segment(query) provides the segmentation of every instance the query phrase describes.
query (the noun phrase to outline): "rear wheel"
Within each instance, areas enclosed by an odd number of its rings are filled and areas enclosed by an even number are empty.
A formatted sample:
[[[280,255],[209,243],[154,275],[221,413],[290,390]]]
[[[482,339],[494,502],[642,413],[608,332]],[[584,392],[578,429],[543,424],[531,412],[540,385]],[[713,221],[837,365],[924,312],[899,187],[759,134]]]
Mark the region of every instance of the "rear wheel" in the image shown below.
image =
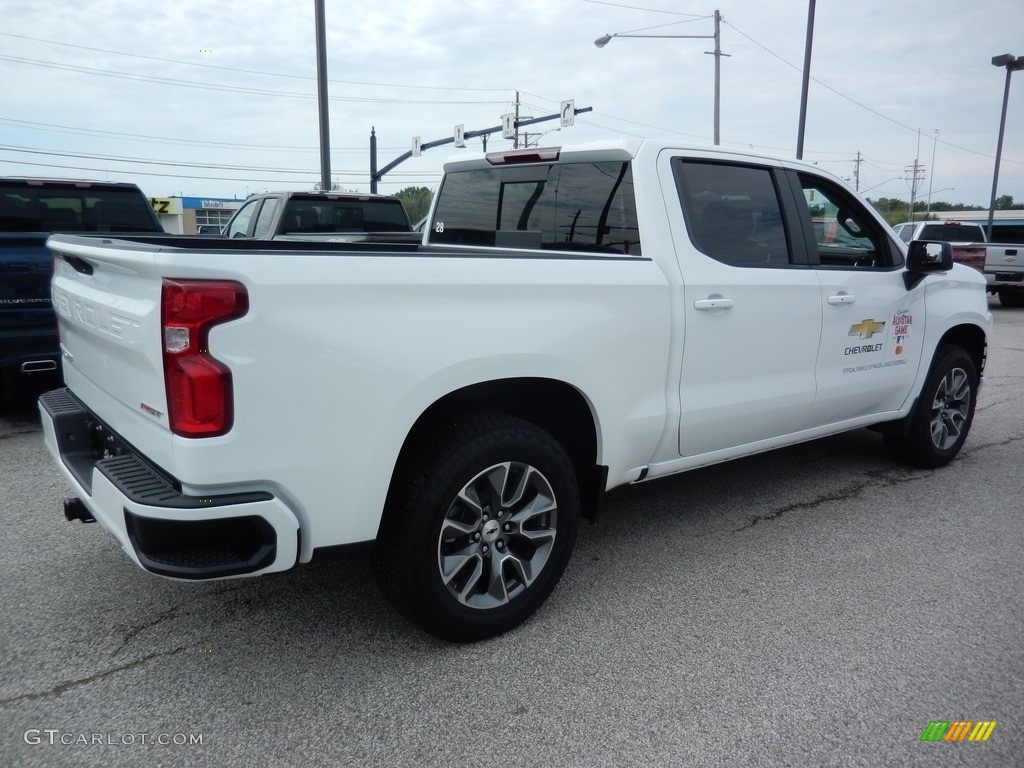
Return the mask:
[[[1024,307],[1024,288],[999,288],[998,293],[1001,305],[1008,308],[1017,308]]]
[[[574,468],[564,450],[551,435],[529,422],[501,414],[475,414],[440,429],[407,450],[398,465],[376,545],[375,564],[379,580],[390,600],[408,617],[432,634],[454,641],[475,641],[499,634],[519,624],[537,610],[556,585],[570,557],[578,526],[579,494]]]
[[[978,386],[978,376],[972,359],[962,347],[944,346],[937,351],[931,370],[918,400],[906,435],[885,435],[886,446],[898,460],[923,468],[935,468],[946,464],[954,458],[963,446],[971,426],[976,405]]]

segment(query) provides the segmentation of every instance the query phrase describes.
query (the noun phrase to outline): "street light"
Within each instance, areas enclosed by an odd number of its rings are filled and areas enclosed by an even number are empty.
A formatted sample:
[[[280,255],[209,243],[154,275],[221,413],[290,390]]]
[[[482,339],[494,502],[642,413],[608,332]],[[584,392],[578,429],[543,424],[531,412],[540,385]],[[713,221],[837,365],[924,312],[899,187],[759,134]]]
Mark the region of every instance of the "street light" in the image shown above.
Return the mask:
[[[993,234],[993,223],[999,171],[1011,77],[1012,71],[1024,69],[1024,56],[1016,57],[1010,54],[1003,54],[992,58],[991,62],[994,66],[1006,68],[1005,83],[994,168],[993,181],[987,226],[987,237],[991,241]]]
[[[595,40],[594,45],[598,48],[603,48],[614,38],[650,38],[673,39],[715,39],[715,48],[713,52],[704,52],[715,56],[714,103],[713,128],[715,145],[720,145],[720,57],[731,55],[720,52],[720,12],[715,9],[714,14],[715,31],[713,35],[648,35],[623,33],[607,34]]]
[[[928,200],[926,210],[926,219],[930,212],[930,208],[933,191],[932,186],[934,175],[937,140],[939,135],[939,129],[934,129],[932,162],[931,163],[931,169],[929,173],[929,183]]]

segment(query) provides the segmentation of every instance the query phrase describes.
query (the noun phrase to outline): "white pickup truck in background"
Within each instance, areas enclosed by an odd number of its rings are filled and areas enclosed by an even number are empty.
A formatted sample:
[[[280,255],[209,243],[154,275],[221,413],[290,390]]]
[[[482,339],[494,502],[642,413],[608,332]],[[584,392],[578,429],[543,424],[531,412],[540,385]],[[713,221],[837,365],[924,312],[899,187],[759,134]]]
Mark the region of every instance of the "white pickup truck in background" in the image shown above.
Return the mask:
[[[1012,308],[1024,307],[1024,245],[1013,243],[989,243],[983,226],[979,222],[957,221],[921,221],[895,225],[894,229],[903,242],[908,243],[915,240],[943,241],[952,243],[954,260],[977,269],[985,275],[989,293],[998,294],[1001,305]]]
[[[100,520],[138,566],[178,580],[241,577],[287,570],[332,547],[375,540],[374,562],[384,591],[405,615],[439,637],[468,642],[507,631],[531,615],[553,590],[570,558],[580,517],[594,519],[605,490],[862,427],[875,428],[898,461],[935,468],[955,458],[971,427],[992,322],[980,273],[953,263],[949,244],[912,242],[907,250],[880,217],[844,183],[810,165],[748,154],[639,141],[461,156],[448,162],[421,245],[390,246],[145,237],[52,237],[56,269],[52,292],[59,318],[66,386],[39,399],[46,444],[78,495],[64,502],[68,519]],[[828,219],[843,235],[823,238],[813,222]]]

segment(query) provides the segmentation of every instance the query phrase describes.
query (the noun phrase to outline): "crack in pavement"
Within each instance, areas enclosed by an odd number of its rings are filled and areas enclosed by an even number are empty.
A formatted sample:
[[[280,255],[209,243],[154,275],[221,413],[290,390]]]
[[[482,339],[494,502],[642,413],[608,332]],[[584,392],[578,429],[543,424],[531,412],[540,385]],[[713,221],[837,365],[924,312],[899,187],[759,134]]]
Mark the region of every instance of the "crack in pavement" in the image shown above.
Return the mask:
[[[974,453],[981,450],[994,447],[1005,447],[1024,440],[1024,436],[1010,437],[1002,441],[989,443],[972,444],[970,448],[962,450],[960,455],[967,457],[973,456]]]
[[[24,702],[55,696],[59,696],[68,691],[79,687],[103,680],[115,674],[136,668],[154,659],[173,656],[186,650],[191,646],[181,646],[168,651],[162,651],[153,653],[126,664],[99,672],[84,678],[63,682],[46,691],[24,694],[0,700],[0,705]]]
[[[122,637],[120,645],[109,655],[112,659],[123,651],[134,638],[144,631],[157,626],[173,618],[183,609],[194,604],[196,600],[187,600],[177,605],[158,613],[153,620],[129,627]],[[243,584],[226,587],[209,593],[202,597],[215,597],[245,589],[248,585]]]
[[[752,517],[749,524],[733,530],[733,534],[748,529],[762,522],[777,520],[789,512],[814,508],[830,502],[853,500],[863,495],[866,488],[886,488],[923,479],[931,475],[933,471],[924,471],[917,474],[910,474],[908,470],[890,469],[867,471],[866,476],[871,480],[879,481],[868,485],[862,482],[849,484],[834,492],[807,501],[797,502],[781,507],[769,513]]]

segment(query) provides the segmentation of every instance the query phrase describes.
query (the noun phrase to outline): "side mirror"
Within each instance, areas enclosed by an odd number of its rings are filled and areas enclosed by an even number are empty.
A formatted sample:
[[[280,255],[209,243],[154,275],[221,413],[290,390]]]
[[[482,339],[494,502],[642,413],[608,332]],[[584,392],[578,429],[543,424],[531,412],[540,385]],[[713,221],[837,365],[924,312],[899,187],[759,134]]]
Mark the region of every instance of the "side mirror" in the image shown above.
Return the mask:
[[[908,243],[907,270],[904,274],[904,281],[909,291],[928,274],[933,273],[951,271],[954,262],[951,243],[944,242],[915,240]]]

